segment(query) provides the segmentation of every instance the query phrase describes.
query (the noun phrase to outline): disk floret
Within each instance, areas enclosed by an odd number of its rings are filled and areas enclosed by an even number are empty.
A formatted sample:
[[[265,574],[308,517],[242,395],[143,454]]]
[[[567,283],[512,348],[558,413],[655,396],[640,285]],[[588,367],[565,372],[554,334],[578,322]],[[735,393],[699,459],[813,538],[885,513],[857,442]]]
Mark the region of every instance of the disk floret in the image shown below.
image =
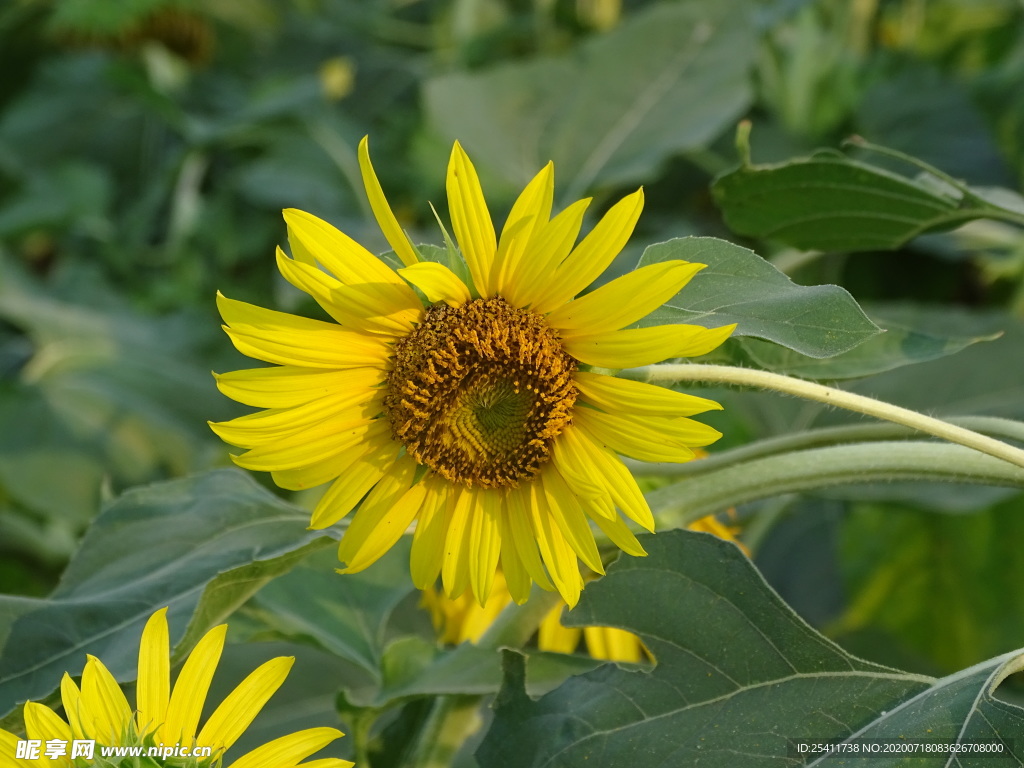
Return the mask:
[[[388,375],[384,405],[395,437],[415,459],[450,481],[487,488],[512,487],[537,473],[548,459],[551,441],[569,425],[577,394],[573,379],[578,363],[564,350],[559,336],[538,313],[513,307],[501,297],[472,300],[456,308],[443,304],[430,307],[415,330],[395,344],[394,364]]]

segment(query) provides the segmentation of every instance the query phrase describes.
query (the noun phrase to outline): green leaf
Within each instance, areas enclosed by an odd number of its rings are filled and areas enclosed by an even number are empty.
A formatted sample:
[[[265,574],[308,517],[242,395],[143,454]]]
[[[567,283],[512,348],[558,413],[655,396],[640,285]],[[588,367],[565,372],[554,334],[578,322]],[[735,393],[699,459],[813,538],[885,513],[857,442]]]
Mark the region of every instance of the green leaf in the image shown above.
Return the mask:
[[[992,322],[961,328],[959,333],[948,334],[933,329],[941,325],[946,310],[891,305],[869,308],[872,321],[885,329],[885,333],[873,337],[851,350],[827,359],[809,357],[783,347],[754,339],[739,339],[738,345],[749,361],[764,369],[810,379],[835,380],[868,376],[908,365],[925,362],[954,354],[973,344],[998,339],[1002,331],[994,331]],[[987,328],[983,333],[974,332],[982,328]]]
[[[46,601],[0,596],[0,640],[7,639],[0,657],[0,714],[10,711],[18,702],[42,698],[55,689],[64,673],[80,674],[87,653],[98,656],[119,680],[134,679],[141,627],[153,612],[168,605],[172,639],[182,654],[204,631],[224,618],[267,581],[289,569],[305,552],[328,542],[323,533],[306,531],[309,514],[278,499],[240,471],[222,470],[195,477],[147,486],[124,494],[100,514],[87,533],[55,592]]]
[[[750,336],[773,342],[812,358],[827,358],[846,352],[882,332],[866,315],[846,290],[838,286],[799,286],[751,250],[712,237],[687,237],[649,246],[641,257],[638,266],[676,259],[707,264],[706,268],[674,298],[642,321],[642,325],[688,323],[711,327],[738,323],[734,336]]]
[[[409,580],[409,538],[405,537],[374,566],[360,573],[340,577],[336,572],[338,564],[335,551],[315,552],[290,572],[267,585],[254,598],[254,605],[265,611],[268,622],[276,629],[287,635],[305,635],[332,654],[359,665],[379,682],[385,643],[385,628],[394,608],[414,590]]]
[[[752,98],[748,73],[757,47],[746,1],[734,0],[710,4],[693,1],[661,4],[633,15],[609,33],[593,37],[570,56],[507,64],[479,73],[454,73],[430,79],[425,86],[426,110],[433,125],[447,137],[458,138],[481,163],[486,162],[515,188],[521,186],[549,160],[554,160],[565,199],[574,199],[590,188],[647,179],[668,156],[707,144],[746,109]]]
[[[775,165],[743,165],[716,178],[711,189],[729,227],[738,234],[776,240],[798,248],[840,251],[854,251],[895,249],[920,234],[950,229],[973,219],[995,218],[1024,223],[1017,196],[1003,189],[994,196],[984,190],[968,188],[932,167],[896,152],[879,148],[887,154],[895,154],[924,171],[913,180],[828,150]]]
[[[488,768],[599,765],[603,768],[635,768],[641,756],[645,765],[759,766],[787,763],[791,739],[836,740],[850,737],[967,740],[997,737],[1019,758],[1024,756],[1024,744],[1004,742],[1024,729],[1024,710],[993,698],[994,687],[1024,660],[1019,654],[1001,657],[943,681],[904,673],[854,658],[809,627],[781,601],[737,548],[710,535],[673,531],[643,538],[648,558],[620,558],[602,579],[590,585],[568,620],[574,625],[605,624],[639,633],[658,662],[652,673],[639,673],[608,665],[574,678],[535,702],[523,692],[521,661],[511,658],[491,729],[476,755]],[[914,765],[946,765],[946,757],[922,760]]]

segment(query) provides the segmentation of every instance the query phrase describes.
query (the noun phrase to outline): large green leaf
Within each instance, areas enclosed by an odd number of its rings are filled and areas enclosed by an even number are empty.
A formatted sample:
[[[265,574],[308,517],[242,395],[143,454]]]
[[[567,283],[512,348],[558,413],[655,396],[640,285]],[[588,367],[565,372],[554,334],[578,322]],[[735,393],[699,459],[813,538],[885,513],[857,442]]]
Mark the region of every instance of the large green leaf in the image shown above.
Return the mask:
[[[573,678],[540,700],[531,700],[522,689],[522,661],[512,653],[492,728],[478,753],[482,766],[519,768],[599,765],[605,768],[645,765],[763,766],[803,763],[792,756],[790,740],[894,739],[1000,739],[1020,760],[1024,746],[1016,737],[1024,726],[1024,710],[993,698],[994,688],[1023,661],[1019,654],[1001,657],[943,681],[912,675],[857,659],[811,629],[781,601],[737,548],[710,535],[675,530],[644,539],[648,558],[620,558],[601,580],[590,585],[568,621],[575,625],[606,624],[639,633],[658,661],[652,673],[629,671],[610,665]],[[946,757],[914,764],[946,765]]]
[[[868,376],[907,365],[925,362],[954,354],[975,343],[996,340],[1002,333],[990,318],[946,333],[936,329],[946,313],[944,309],[891,305],[867,308],[872,321],[885,329],[885,333],[873,337],[851,350],[827,359],[809,357],[784,347],[755,339],[739,339],[738,345],[747,359],[758,367],[803,378],[835,380]]]
[[[57,687],[63,673],[80,674],[87,653],[100,657],[118,679],[134,678],[139,638],[145,621],[155,610],[168,605],[172,640],[182,651],[191,646],[202,632],[225,617],[268,580],[287,570],[308,550],[329,541],[322,532],[307,532],[308,514],[279,500],[240,471],[225,470],[132,490],[110,505],[94,522],[64,574],[61,583],[48,600],[0,596],[0,641],[6,639],[0,659],[0,714],[10,711],[18,702],[44,697]]]
[[[731,123],[750,103],[749,71],[757,45],[750,22],[750,3],[740,0],[706,3],[688,1],[658,5],[630,17],[614,30],[584,43],[573,55],[503,65],[482,73],[454,73],[430,79],[425,86],[426,109],[433,124],[444,136],[459,139],[480,162],[486,164],[515,186],[520,186],[550,160],[554,160],[564,198],[572,200],[594,186],[646,179],[670,155],[706,144]]]
[[[707,264],[706,268],[674,298],[643,320],[642,324],[690,323],[711,327],[737,323],[736,336],[751,336],[773,342],[812,358],[827,358],[846,352],[882,332],[866,315],[846,290],[838,286],[798,286],[773,266],[749,249],[712,237],[687,237],[649,246],[641,257],[638,266],[676,259]]]
[[[740,234],[776,240],[799,248],[844,251],[895,249],[919,234],[949,229],[976,218],[998,218],[1024,223],[1024,200],[1008,190],[971,189],[953,181],[936,169],[920,164],[925,170],[914,180],[828,150],[774,165],[745,164],[716,178],[712,191],[730,229]]]

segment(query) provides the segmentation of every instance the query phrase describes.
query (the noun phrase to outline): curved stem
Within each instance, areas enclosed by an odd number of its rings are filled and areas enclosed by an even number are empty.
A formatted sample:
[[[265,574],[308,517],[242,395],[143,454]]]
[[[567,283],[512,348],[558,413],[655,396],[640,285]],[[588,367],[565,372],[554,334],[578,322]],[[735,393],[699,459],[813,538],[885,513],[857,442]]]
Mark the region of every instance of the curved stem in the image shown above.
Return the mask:
[[[625,462],[634,475],[681,476],[696,475],[744,461],[795,451],[831,445],[871,441],[909,439],[916,435],[918,431],[890,422],[880,422],[818,428],[769,437],[741,446],[713,453],[701,461],[680,464],[643,462],[626,458]],[[1024,441],[1024,423],[996,417],[970,416],[948,417],[948,423],[994,437]]]
[[[1016,487],[1024,487],[1024,474],[1007,463],[957,445],[918,441],[884,442],[843,445],[785,453],[723,467],[691,476],[646,495],[660,527],[682,527],[704,516],[750,501],[840,484],[902,480],[927,480]],[[680,492],[679,483],[685,483],[685,492]]]
[[[729,366],[690,364],[652,366],[624,371],[619,376],[651,382],[670,383],[685,381],[697,381],[757,387],[785,393],[849,410],[906,426],[973,449],[1008,462],[1024,470],[1024,450],[938,419],[871,398],[815,383],[765,371]]]

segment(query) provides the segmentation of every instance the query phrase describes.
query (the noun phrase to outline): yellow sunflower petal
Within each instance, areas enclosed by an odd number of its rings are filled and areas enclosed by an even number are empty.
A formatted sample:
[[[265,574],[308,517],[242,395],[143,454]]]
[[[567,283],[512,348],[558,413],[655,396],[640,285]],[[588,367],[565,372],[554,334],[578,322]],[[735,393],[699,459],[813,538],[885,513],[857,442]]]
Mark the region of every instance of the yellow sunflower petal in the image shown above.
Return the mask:
[[[458,276],[447,267],[437,262],[428,262],[424,261],[398,270],[399,274],[410,283],[422,291],[430,302],[435,303],[443,301],[450,306],[458,307],[471,300],[470,291]]]
[[[494,266],[494,284],[496,292],[501,295],[517,273],[520,260],[529,249],[534,237],[549,221],[552,207],[554,186],[554,166],[550,161],[527,185],[514,204],[503,228],[497,248],[497,255]]]
[[[48,740],[57,739],[69,742],[74,738],[71,728],[64,720],[48,707],[34,702],[27,702],[24,706],[23,715],[27,737],[33,739]]]
[[[230,748],[245,731],[286,678],[294,662],[294,657],[278,657],[263,664],[247,676],[222,702],[215,710],[207,721],[196,739],[198,745],[211,747],[215,753]]]
[[[641,189],[617,202],[602,218],[594,228],[566,258],[551,277],[542,299],[534,307],[535,311],[546,313],[564,304],[589,285],[606,269],[626,244],[642,211],[644,198]]]
[[[641,382],[588,372],[579,372],[574,375],[575,382],[583,401],[611,413],[627,413],[644,416],[690,416],[712,410],[721,410],[722,406],[716,401]]]
[[[578,360],[589,365],[605,368],[620,369],[651,364],[674,358],[699,356],[707,353],[719,346],[734,331],[735,325],[706,329],[699,326],[680,324],[613,331],[592,336],[577,336],[565,340],[564,345],[567,352]]]
[[[583,587],[583,581],[579,571],[576,554],[563,535],[559,527],[555,522],[549,509],[549,503],[540,482],[530,483],[530,498],[528,504],[532,525],[540,552],[552,582],[563,599],[570,607],[574,607],[578,600]]]
[[[517,604],[522,604],[526,602],[530,595],[532,580],[517,550],[509,525],[507,510],[503,510],[501,521],[500,555],[501,573],[504,577],[505,584],[510,595]]]
[[[68,722],[75,738],[83,738],[91,735],[86,732],[82,719],[83,709],[80,690],[70,676],[66,672],[62,678],[60,687],[61,699]]]
[[[569,427],[552,443],[551,456],[553,465],[577,496],[588,502],[598,500],[596,510],[611,518],[616,516],[611,504],[607,486],[599,468],[588,461],[579,444],[579,432]]]
[[[590,526],[577,498],[572,492],[556,469],[551,468],[541,474],[544,491],[547,497],[550,513],[564,536],[579,558],[589,567],[597,573],[605,573]]]
[[[386,420],[378,419],[347,425],[335,431],[322,427],[317,432],[327,432],[312,439],[305,433],[280,439],[274,443],[256,447],[239,456],[233,456],[232,460],[239,466],[253,470],[268,471],[296,469],[313,465],[322,460],[325,455],[339,454],[363,440],[374,439],[373,435],[382,434],[387,431],[382,425]]]
[[[602,417],[607,415],[589,409],[579,408],[574,415],[576,425],[591,437],[595,442],[608,447],[620,454],[644,461],[686,462],[694,458],[694,452],[684,445],[668,440],[664,435],[637,422],[621,418],[614,426]],[[616,427],[621,425],[626,427],[626,432],[619,432]]]
[[[447,481],[429,472],[423,483],[426,487],[428,497],[424,502],[415,530],[410,555],[410,570],[413,583],[418,589],[424,590],[432,588],[441,570],[444,557],[445,539],[454,505],[450,500],[450,495]]]
[[[549,579],[538,551],[538,539],[534,532],[531,513],[529,508],[531,493],[526,484],[521,484],[509,491],[506,500],[507,529],[515,548],[516,553],[532,580],[545,590],[551,591],[555,588]],[[507,538],[503,536],[503,545]]]
[[[116,681],[99,659],[89,654],[82,676],[81,687],[82,710],[91,721],[90,732],[101,744],[111,745],[120,743],[132,721],[132,710]]]
[[[363,136],[358,148],[358,160],[366,194],[375,217],[386,239],[405,266],[416,264],[419,259],[411,242],[399,224],[388,203],[370,160],[368,148],[368,137]]]
[[[548,322],[564,338],[581,335],[591,336],[623,328],[647,316],[679,292],[706,265],[679,261],[666,261],[637,269],[602,286],[582,297],[554,309],[548,316]]]
[[[271,741],[247,753],[231,764],[228,768],[291,768],[307,757],[344,735],[340,730],[327,727],[321,727],[303,730]]]
[[[228,397],[246,405],[261,408],[287,408],[299,406],[339,391],[368,389],[379,385],[386,379],[386,372],[380,368],[350,368],[338,371],[294,366],[275,366],[262,368],[249,369],[214,375],[220,391]]]
[[[25,766],[36,766],[40,768],[48,768],[52,764],[40,751],[40,758],[32,760],[16,758],[18,743],[22,737],[0,728],[0,768],[25,768]]]
[[[493,225],[476,171],[461,145],[455,142],[449,163],[446,185],[451,219],[458,244],[465,259],[478,294],[484,298],[493,295],[491,272],[497,246]]]
[[[297,768],[354,768],[355,763],[337,758],[323,758],[317,760],[309,761],[297,764]]]
[[[311,214],[295,209],[287,209],[283,213],[288,228],[289,240],[294,255],[301,261],[309,263],[309,259],[299,257],[304,253],[314,258],[344,284],[361,286],[370,291],[386,306],[415,306],[416,299],[414,293],[391,268],[373,254],[331,225]]]
[[[664,442],[672,442],[689,447],[703,447],[716,441],[722,436],[719,431],[703,423],[682,417],[662,418],[649,416],[641,419],[615,414],[608,414],[591,409],[587,416],[588,422],[591,426],[596,422],[602,424],[605,428],[626,435],[632,435],[646,439],[660,439]]]
[[[572,443],[579,460],[596,470],[594,475],[602,478],[614,503],[631,519],[649,531],[654,531],[654,519],[649,506],[630,471],[625,467],[613,451],[589,437],[584,430],[573,428],[563,433],[560,439]]]
[[[489,599],[501,549],[501,540],[500,519],[503,503],[504,490],[482,489],[477,493],[478,505],[472,512],[470,522],[469,544],[472,555],[469,566],[470,586],[479,604],[483,605]]]
[[[593,521],[604,533],[612,543],[624,552],[630,555],[639,557],[648,554],[625,523],[618,517],[612,519],[602,516],[592,516]]]
[[[169,632],[166,618],[167,608],[162,608],[151,616],[144,627],[140,643],[136,699],[137,705],[136,720],[140,734],[152,734],[160,724],[164,722],[169,701],[170,687]]]
[[[544,294],[549,276],[571,251],[582,225],[584,214],[592,199],[588,198],[573,203],[534,233],[528,248],[515,266],[514,274],[505,284],[502,295],[515,306],[525,307],[534,305]]]
[[[428,496],[424,483],[412,484],[418,465],[409,457],[402,457],[389,475],[377,485],[360,507],[345,533],[339,547],[339,560],[347,564],[341,573],[355,573],[363,570],[373,564],[397,542],[416,518]]]
[[[446,594],[450,597],[457,597],[464,592],[469,582],[469,562],[472,554],[470,550],[470,521],[478,506],[476,489],[462,487],[453,491],[454,507],[445,537],[445,553],[441,571],[442,581]]]
[[[289,490],[302,490],[316,487],[335,479],[350,471],[356,463],[373,449],[361,441],[338,453],[329,454],[319,461],[301,468],[286,470],[276,470],[271,473],[276,485]]]
[[[192,744],[195,740],[197,727],[213,675],[219,662],[226,637],[227,625],[219,625],[208,631],[195,647],[184,664],[173,687],[167,711],[166,721],[158,731],[161,741],[170,744],[177,742]]]
[[[357,330],[394,336],[409,333],[422,312],[422,303],[403,294],[386,303],[381,299],[380,292],[360,285],[354,286],[346,285],[317,268],[287,257],[279,246],[277,252],[277,264],[280,272],[292,285],[313,297],[323,309],[340,324]]]
[[[538,634],[538,646],[540,650],[566,654],[572,654],[578,645],[582,632],[580,628],[574,627],[564,627],[561,622],[561,616],[565,606],[557,605],[548,612],[540,624]]]
[[[345,517],[355,506],[395,465],[401,445],[389,439],[378,444],[374,442],[366,453],[352,464],[330,487],[318,503],[313,512],[310,525],[310,529],[321,529],[331,526]]]
[[[640,639],[634,634],[627,631],[611,627],[585,627],[583,631],[587,646],[588,652],[593,658],[621,662],[639,663],[643,657],[643,649]]]

